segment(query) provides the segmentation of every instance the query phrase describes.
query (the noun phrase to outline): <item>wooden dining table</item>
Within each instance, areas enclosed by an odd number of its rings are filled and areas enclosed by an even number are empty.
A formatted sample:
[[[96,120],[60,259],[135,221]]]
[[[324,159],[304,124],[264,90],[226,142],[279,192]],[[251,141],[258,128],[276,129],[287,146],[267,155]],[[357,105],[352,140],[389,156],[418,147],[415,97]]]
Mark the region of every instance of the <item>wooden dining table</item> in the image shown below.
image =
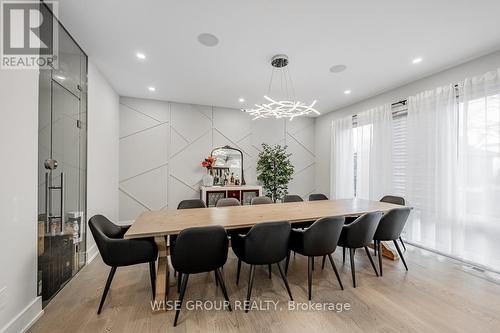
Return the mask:
[[[358,216],[369,212],[380,211],[384,212],[402,206],[383,202],[360,199],[341,199],[339,200],[327,200],[240,206],[205,208],[185,209],[181,210],[167,209],[155,211],[146,211],[139,216],[125,234],[124,238],[128,239],[154,237],[159,253],[156,282],[156,294],[154,299],[158,302],[167,301],[169,285],[169,268],[168,257],[170,253],[168,245],[168,235],[176,235],[186,228],[219,225],[228,230],[249,227],[262,222],[279,221],[288,221],[294,223],[313,221],[319,218],[329,216]],[[382,254],[393,260],[397,259],[397,254],[387,246],[383,246]]]

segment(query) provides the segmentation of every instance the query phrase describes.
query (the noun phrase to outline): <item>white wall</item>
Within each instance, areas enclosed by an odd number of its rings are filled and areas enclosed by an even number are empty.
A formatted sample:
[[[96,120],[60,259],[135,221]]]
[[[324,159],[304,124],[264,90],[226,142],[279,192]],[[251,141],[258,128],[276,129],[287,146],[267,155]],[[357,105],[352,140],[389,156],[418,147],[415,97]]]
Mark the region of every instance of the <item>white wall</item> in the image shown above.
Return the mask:
[[[41,298],[37,296],[37,193],[38,113],[38,70],[0,70],[0,155],[2,159],[0,170],[0,326],[0,332],[20,332],[36,317],[41,314]]]
[[[96,214],[103,214],[113,221],[118,221],[118,193],[119,129],[119,97],[94,64],[89,59],[88,78],[88,126],[87,179],[87,219]],[[97,253],[95,242],[87,227],[87,261],[91,260]]]
[[[314,166],[315,160],[314,137],[314,119],[302,117],[292,121],[271,119],[252,121],[251,117],[240,110],[208,106],[194,105],[124,97],[120,98],[120,221],[134,220],[141,212],[150,209],[154,210],[166,207],[176,207],[179,201],[190,198],[199,198],[199,186],[204,170],[199,163],[208,156],[214,147],[228,145],[242,149],[244,156],[245,179],[247,184],[256,184],[256,164],[261,143],[288,145],[288,151],[292,153],[292,161],[295,167],[294,179],[289,186],[289,192],[305,196],[314,191]]]
[[[425,78],[421,79],[354,104],[331,112],[323,115],[315,119],[316,170],[315,169],[317,191],[329,195],[330,189],[330,141],[331,123],[333,119],[353,114],[386,103],[392,103],[397,102],[417,93],[440,86],[451,83],[455,83],[465,78],[484,73],[500,67],[500,51],[473,60]]]

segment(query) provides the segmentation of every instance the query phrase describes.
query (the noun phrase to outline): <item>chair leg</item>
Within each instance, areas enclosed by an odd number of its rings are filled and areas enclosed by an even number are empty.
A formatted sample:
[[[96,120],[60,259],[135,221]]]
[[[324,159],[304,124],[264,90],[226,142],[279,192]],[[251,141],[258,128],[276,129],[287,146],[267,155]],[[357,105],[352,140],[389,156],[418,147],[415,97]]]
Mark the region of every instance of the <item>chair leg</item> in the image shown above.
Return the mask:
[[[250,270],[249,276],[249,280],[247,294],[247,306],[245,310],[246,314],[249,310],[249,308],[248,307],[251,295],[252,288],[254,279],[255,271],[255,265],[251,265]]]
[[[377,277],[379,276],[379,275],[374,262],[371,254],[370,253],[370,252],[367,246],[364,247],[364,248],[374,271]]]
[[[377,254],[377,242],[375,239],[373,242],[374,256],[378,255]],[[380,256],[380,253],[379,254]]]
[[[178,274],[177,283],[177,290],[179,294],[181,290],[182,275],[183,274],[179,272]]]
[[[308,258],[308,300],[311,300],[312,296],[312,266],[314,258],[310,256]]]
[[[377,244],[377,250],[379,254],[379,259],[378,257],[379,263],[379,270],[380,276],[383,276],[382,259],[382,254],[381,256],[382,251],[381,246],[381,242],[380,240],[376,242]]]
[[[241,261],[242,260],[238,259],[237,270],[237,274],[236,285],[238,285],[240,276],[241,266]]]
[[[151,261],[153,262],[149,262],[150,274],[151,283],[152,293],[153,300],[154,300],[156,293],[156,270],[155,261]]]
[[[399,237],[399,239],[404,249],[404,251],[406,251],[406,247],[404,241],[403,243],[402,237]]]
[[[287,275],[288,268],[290,259],[290,251],[289,251],[286,259],[285,266],[285,275]],[[295,253],[294,251],[294,255],[295,257]]]
[[[99,307],[97,312],[98,316],[100,314],[104,303],[108,292],[115,273],[117,268],[118,267],[111,267],[106,283],[105,288],[102,295]]]
[[[232,310],[226,288],[222,274],[220,270],[218,269],[215,270],[216,277],[219,281],[223,294],[225,299],[228,303],[228,308],[231,313]]]
[[[271,264],[268,265],[269,278],[270,280],[272,276],[271,275]]]
[[[406,270],[408,271],[408,268],[403,255],[396,240],[393,241],[399,254],[404,265]]]
[[[356,288],[355,270],[355,265],[354,260],[355,250],[357,249],[353,248],[349,248],[350,257],[351,271],[352,275],[353,287]]]
[[[343,290],[344,290],[342,282],[339,274],[335,264],[331,255],[330,253],[328,256],[328,257],[334,271],[338,281],[342,291]]]
[[[324,270],[325,263],[326,259],[326,256],[323,256],[322,263],[322,270]]]
[[[286,277],[280,264],[280,263],[275,264],[278,266],[280,274],[282,278],[288,293],[291,301],[293,301],[293,299],[289,285]]]
[[[216,271],[214,269],[214,274],[216,285],[217,288],[219,284],[219,280],[218,280]]]
[[[175,327],[177,324],[178,319],[182,305],[183,300],[188,282],[189,274],[182,274],[183,279],[177,304],[178,307],[177,307],[173,326]],[[181,276],[180,272],[179,275],[180,276]]]
[[[315,261],[313,256],[312,263],[312,268],[313,272],[314,270],[315,266],[314,268]]]
[[[344,248],[343,246],[343,264],[345,264],[346,250],[345,246]]]

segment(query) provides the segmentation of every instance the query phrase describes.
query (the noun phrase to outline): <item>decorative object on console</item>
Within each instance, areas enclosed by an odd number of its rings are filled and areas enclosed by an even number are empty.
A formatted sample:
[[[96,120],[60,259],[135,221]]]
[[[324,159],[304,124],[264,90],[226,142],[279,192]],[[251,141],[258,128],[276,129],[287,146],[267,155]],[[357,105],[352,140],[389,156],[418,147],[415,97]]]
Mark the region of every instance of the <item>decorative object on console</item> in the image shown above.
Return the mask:
[[[263,96],[269,103],[255,104],[256,107],[252,109],[244,109],[242,110],[255,117],[253,119],[274,117],[278,119],[283,118],[290,118],[290,122],[294,117],[313,114],[320,115],[318,111],[313,108],[316,103],[316,99],[309,105],[296,99],[295,92],[292,79],[287,67],[289,61],[287,56],[283,54],[279,54],[274,56],[271,60],[271,64],[273,68],[269,84],[267,95]],[[276,70],[278,70],[280,75],[280,82],[279,87],[283,90],[283,85],[285,88],[277,98],[270,98],[272,88],[273,78]]]
[[[207,169],[207,174],[203,175],[202,182],[204,186],[212,186],[214,183],[214,177],[212,174],[213,170],[213,166],[217,159],[212,156],[209,156],[200,164]]]
[[[226,146],[213,149],[210,156],[215,160],[211,167],[214,172],[214,185],[229,186],[245,185],[243,166],[243,154],[241,150],[227,145]]]
[[[259,160],[257,163],[257,171],[258,175],[257,179],[262,182],[263,186],[266,191],[266,195],[271,198],[275,203],[278,199],[282,199],[288,192],[288,184],[293,178],[294,167],[290,160],[291,154],[286,152],[287,145],[283,147],[279,145],[272,147],[270,145],[263,143],[262,146],[262,150],[259,154]]]

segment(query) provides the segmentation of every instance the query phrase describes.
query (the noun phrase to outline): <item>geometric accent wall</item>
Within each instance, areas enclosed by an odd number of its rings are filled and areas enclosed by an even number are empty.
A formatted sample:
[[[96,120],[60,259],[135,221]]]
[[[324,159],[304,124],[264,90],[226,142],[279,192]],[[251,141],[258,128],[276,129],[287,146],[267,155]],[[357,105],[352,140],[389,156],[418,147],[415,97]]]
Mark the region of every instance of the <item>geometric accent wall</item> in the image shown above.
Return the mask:
[[[289,186],[289,192],[306,197],[314,191],[315,150],[314,145],[314,118],[300,117],[293,120],[262,119],[253,121],[251,117],[240,110],[234,109],[124,97],[120,97],[120,120],[119,217],[120,221],[134,220],[142,211],[176,207],[182,199],[199,198],[199,188],[205,169],[200,166],[202,159],[206,157],[214,147],[229,145],[241,149],[244,155],[245,177],[247,184],[257,184],[255,168],[261,143],[287,145],[295,168],[294,178]]]

